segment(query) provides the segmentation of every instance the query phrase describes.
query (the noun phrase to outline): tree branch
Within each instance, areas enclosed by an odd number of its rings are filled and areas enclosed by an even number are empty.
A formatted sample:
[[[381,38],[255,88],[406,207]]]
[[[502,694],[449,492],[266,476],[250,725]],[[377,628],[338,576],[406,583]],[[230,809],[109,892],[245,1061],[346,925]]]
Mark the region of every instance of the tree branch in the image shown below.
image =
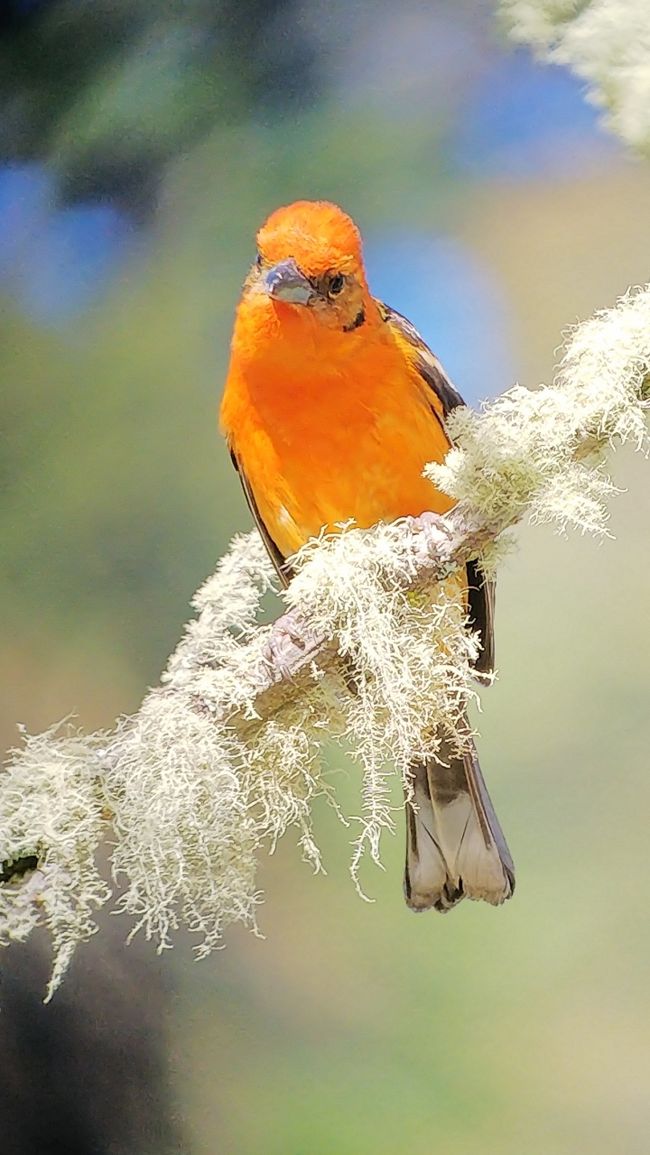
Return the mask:
[[[524,517],[606,533],[607,499],[613,490],[603,468],[606,451],[613,442],[644,443],[650,367],[650,289],[646,287],[574,330],[555,384],[530,391],[516,386],[478,413],[458,409],[449,422],[456,445],[443,464],[428,467],[428,475],[458,501],[444,518],[429,514],[364,531],[354,529],[308,544],[295,561],[296,575],[285,595],[288,611],[272,626],[259,625],[260,604],[273,583],[273,571],[258,534],[239,538],[194,599],[197,614],[171,658],[159,688],[150,691],[136,715],[118,722],[112,734],[83,735],[69,726],[25,739],[0,782],[0,941],[25,938],[39,921],[48,924],[56,956],[51,989],[59,982],[77,942],[94,933],[93,911],[110,897],[95,861],[110,820],[113,834],[112,871],[122,886],[118,907],[130,911],[137,929],[166,947],[181,922],[199,936],[199,955],[215,948],[227,923],[238,920],[254,926],[258,896],[255,874],[258,853],[294,826],[306,858],[317,868],[320,860],[309,826],[313,797],[327,791],[318,763],[324,739],[344,738],[363,769],[365,816],[356,842],[355,863],[365,847],[377,861],[380,833],[394,823],[388,790],[393,766],[404,776],[414,757],[435,755],[438,732],[460,730],[471,688],[471,668],[477,644],[467,632],[453,583],[453,570],[478,554],[484,567],[494,567],[503,549],[503,533]]]

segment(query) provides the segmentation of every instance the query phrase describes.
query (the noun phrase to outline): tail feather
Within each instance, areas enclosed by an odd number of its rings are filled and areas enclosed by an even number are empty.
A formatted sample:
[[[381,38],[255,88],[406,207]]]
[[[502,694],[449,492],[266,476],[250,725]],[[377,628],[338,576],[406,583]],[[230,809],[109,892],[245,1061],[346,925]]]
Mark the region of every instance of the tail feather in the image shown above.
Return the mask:
[[[513,862],[483,779],[474,745],[469,739],[463,753],[459,753],[447,743],[443,743],[438,759],[413,767],[413,794],[406,804],[407,836],[404,888],[406,901],[410,908],[417,911],[433,908],[445,912],[465,897],[499,905],[511,896],[515,883]]]

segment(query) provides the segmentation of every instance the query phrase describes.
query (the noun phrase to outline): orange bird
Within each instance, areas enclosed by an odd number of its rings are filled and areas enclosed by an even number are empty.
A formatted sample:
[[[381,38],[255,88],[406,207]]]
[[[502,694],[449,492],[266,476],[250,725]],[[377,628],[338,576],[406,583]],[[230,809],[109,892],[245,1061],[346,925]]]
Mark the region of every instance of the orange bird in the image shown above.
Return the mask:
[[[408,320],[372,296],[366,280],[360,234],[350,217],[331,203],[302,201],[276,210],[258,232],[258,258],[248,274],[236,315],[227,380],[221,408],[221,424],[255,521],[283,583],[291,577],[285,559],[322,530],[336,531],[337,524],[352,519],[362,528],[408,515],[448,511],[454,502],[422,476],[425,463],[443,460],[451,444],[444,421],[449,411],[463,403],[438,361]],[[406,804],[407,840],[404,891],[409,908],[447,910],[465,896],[499,905],[514,889],[514,866],[486,789],[473,743],[461,752],[443,739],[439,759],[412,768],[413,791]],[[482,649],[475,668],[479,675],[491,672],[493,661],[493,588],[476,563],[469,563],[464,591],[470,624],[479,633]]]

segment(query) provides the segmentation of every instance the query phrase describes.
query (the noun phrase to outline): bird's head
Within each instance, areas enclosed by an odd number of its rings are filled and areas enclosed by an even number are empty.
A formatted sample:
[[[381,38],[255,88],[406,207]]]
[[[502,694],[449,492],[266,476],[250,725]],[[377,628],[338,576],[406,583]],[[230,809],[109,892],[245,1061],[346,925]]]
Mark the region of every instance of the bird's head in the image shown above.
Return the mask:
[[[361,238],[353,220],[335,205],[327,202],[301,201],[278,209],[269,217],[257,234],[258,256],[247,280],[247,289],[265,294],[279,311],[308,312],[310,317],[332,329],[351,333],[365,323],[369,297],[363,264]]]

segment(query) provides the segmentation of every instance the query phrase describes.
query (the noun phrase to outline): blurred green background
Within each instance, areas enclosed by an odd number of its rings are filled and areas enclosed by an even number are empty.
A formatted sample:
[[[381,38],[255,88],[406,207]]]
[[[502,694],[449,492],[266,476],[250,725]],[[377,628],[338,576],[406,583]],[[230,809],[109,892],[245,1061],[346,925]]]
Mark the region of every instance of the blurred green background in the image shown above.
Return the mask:
[[[300,196],[340,201],[363,228],[373,287],[418,324],[473,404],[518,380],[531,385],[552,375],[563,328],[648,278],[650,171],[601,131],[575,80],[502,43],[491,4],[457,0],[421,3],[198,0],[5,0],[0,17],[0,370],[3,401],[0,588],[4,606],[0,722],[4,747],[15,742],[17,721],[39,730],[74,711],[85,727],[110,726],[118,712],[135,710],[178,638],[192,595],[234,533],[251,523],[215,422],[234,305],[254,249],[254,232],[271,208]],[[560,539],[545,528],[525,529],[500,578],[497,627],[499,683],[483,696],[481,759],[518,868],[518,893],[501,911],[467,903],[447,918],[410,915],[401,900],[402,834],[384,844],[386,872],[365,872],[372,905],[359,900],[347,874],[351,835],[324,805],[315,819],[329,874],[314,878],[289,842],[261,867],[263,940],[233,929],[224,952],[196,966],[185,944],[150,966],[174,991],[164,1013],[174,1114],[182,1121],[187,1152],[281,1155],[521,1155],[646,1153],[650,1126],[647,879],[650,868],[647,680],[650,625],[646,596],[650,515],[647,461],[622,452],[611,463],[621,494],[612,506],[612,540]],[[349,812],[358,807],[356,772],[334,755],[335,780]]]

